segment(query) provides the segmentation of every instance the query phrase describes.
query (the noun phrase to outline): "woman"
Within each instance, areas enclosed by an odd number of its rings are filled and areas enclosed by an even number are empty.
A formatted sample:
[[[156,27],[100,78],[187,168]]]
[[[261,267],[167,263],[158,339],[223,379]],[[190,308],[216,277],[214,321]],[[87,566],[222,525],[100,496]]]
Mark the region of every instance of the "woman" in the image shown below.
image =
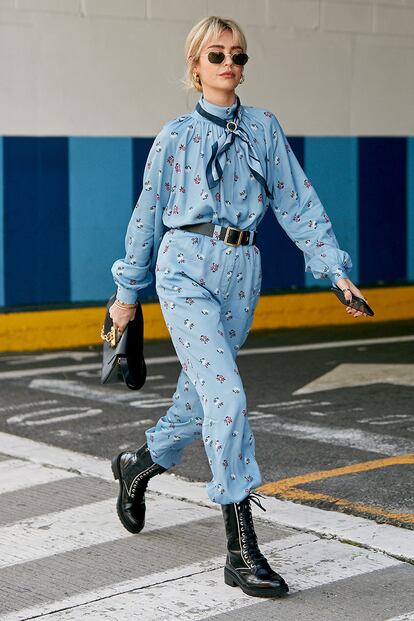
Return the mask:
[[[183,447],[202,437],[213,476],[206,489],[211,500],[221,505],[227,537],[227,557],[224,572],[225,582],[253,596],[268,597],[281,596],[289,591],[286,581],[272,569],[260,551],[254,529],[250,501],[261,504],[253,490],[263,483],[255,456],[255,441],[247,418],[246,397],[235,359],[249,332],[261,288],[261,259],[255,232],[269,205],[284,230],[304,253],[305,267],[317,278],[328,278],[345,292],[347,300],[362,294],[346,275],[352,265],[349,254],[339,248],[328,217],[313,188],[299,164],[275,115],[266,109],[242,105],[234,90],[244,79],[244,67],[247,61],[245,36],[235,21],[212,16],[199,21],[188,34],[185,48],[189,84],[202,94],[194,110],[165,124],[152,145],[145,168],[143,189],[126,231],[126,257],[113,263],[112,272],[117,287],[117,299],[109,312],[120,334],[134,315],[138,292],[154,280],[150,269],[155,268],[157,292],[164,318],[182,367],[172,405],[156,425],[146,431],[146,443],[136,451],[122,452],[112,460],[113,473],[121,484],[117,507],[122,524],[131,532],[138,533],[144,527],[145,509],[144,495],[149,479],[180,463]],[[347,312],[358,318],[362,313],[347,306]],[[163,224],[169,228],[163,236]]]

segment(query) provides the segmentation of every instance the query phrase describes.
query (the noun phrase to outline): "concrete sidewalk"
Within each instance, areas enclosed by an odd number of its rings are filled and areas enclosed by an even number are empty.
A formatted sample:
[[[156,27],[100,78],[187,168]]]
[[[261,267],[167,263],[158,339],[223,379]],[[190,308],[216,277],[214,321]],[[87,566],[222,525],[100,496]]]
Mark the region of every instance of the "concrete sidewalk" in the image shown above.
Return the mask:
[[[265,513],[253,505],[256,527],[261,548],[273,567],[285,577],[290,587],[290,594],[282,599],[258,600],[224,584],[225,535],[220,508],[208,500],[204,483],[191,483],[168,473],[151,480],[147,500],[147,525],[140,535],[131,535],[120,524],[114,508],[119,485],[113,480],[109,461],[0,432],[0,541],[2,552],[0,560],[1,620],[6,621],[40,618],[46,615],[48,619],[121,619],[139,618],[147,621],[179,619],[251,619],[254,614],[270,620],[283,613],[283,619],[342,619],[387,620],[393,618],[414,619],[412,587],[414,576],[414,532],[331,511],[325,511],[269,497],[264,498]]]

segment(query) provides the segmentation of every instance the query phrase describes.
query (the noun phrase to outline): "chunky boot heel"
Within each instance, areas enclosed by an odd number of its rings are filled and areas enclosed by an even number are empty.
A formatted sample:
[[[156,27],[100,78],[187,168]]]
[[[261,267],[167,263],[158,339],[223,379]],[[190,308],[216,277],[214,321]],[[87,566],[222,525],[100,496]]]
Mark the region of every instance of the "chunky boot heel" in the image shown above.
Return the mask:
[[[224,570],[224,581],[226,585],[233,587],[237,587],[238,585],[226,568]]]
[[[224,519],[227,539],[227,555],[224,576],[225,584],[233,587],[238,586],[248,595],[256,597],[279,597],[285,595],[289,591],[289,587],[283,578],[271,568],[268,562],[259,549],[251,511],[250,500],[254,501],[261,508],[266,511],[255,496],[261,495],[250,493],[245,499],[238,503],[234,503],[221,505]]]
[[[145,492],[149,481],[153,476],[166,472],[165,468],[153,462],[147,444],[143,444],[136,452],[123,452],[111,459],[111,467],[115,480],[119,480],[120,487],[117,502],[117,513],[120,520],[124,527],[131,533],[139,533],[143,528],[145,524]]]

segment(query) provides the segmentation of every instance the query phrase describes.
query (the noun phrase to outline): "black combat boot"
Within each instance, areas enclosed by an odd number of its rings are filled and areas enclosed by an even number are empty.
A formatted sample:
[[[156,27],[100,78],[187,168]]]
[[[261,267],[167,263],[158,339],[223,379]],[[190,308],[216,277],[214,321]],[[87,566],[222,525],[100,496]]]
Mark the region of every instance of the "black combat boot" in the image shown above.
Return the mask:
[[[165,468],[153,462],[147,445],[146,443],[135,452],[122,452],[118,456],[113,458],[111,464],[114,477],[120,484],[120,489],[117,504],[117,512],[121,522],[126,529],[133,533],[138,533],[143,529],[145,522],[145,492],[150,478],[158,474],[165,472]]]
[[[232,587],[240,586],[245,594],[258,597],[275,597],[285,595],[289,590],[288,585],[280,575],[271,569],[268,562],[259,549],[251,511],[250,500],[252,500],[265,511],[266,510],[254,496],[252,492],[242,502],[221,505],[224,518],[227,540],[227,549],[228,549],[224,574],[225,583]]]

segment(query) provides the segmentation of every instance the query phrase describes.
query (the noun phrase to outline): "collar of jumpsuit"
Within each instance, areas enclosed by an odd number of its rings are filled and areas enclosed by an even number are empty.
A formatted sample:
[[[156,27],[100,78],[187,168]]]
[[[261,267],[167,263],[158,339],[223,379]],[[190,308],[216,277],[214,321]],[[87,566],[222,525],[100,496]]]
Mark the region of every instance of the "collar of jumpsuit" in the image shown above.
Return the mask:
[[[205,110],[209,113],[214,115],[223,119],[229,120],[233,118],[234,112],[237,106],[237,97],[232,105],[228,106],[224,106],[212,103],[207,100],[202,95],[199,99],[199,103],[202,107]]]
[[[222,106],[208,101],[201,94],[195,109],[196,113],[206,120],[221,126],[224,130],[220,137],[216,140],[212,146],[212,152],[206,168],[207,183],[210,189],[218,185],[222,176],[227,157],[226,152],[237,138],[239,139],[236,144],[236,151],[244,156],[251,174],[261,185],[267,197],[274,198],[269,189],[265,178],[264,167],[249,134],[240,124],[243,114],[243,108],[237,95],[234,103],[229,106]],[[235,130],[226,127],[227,121],[235,120],[237,126]]]

